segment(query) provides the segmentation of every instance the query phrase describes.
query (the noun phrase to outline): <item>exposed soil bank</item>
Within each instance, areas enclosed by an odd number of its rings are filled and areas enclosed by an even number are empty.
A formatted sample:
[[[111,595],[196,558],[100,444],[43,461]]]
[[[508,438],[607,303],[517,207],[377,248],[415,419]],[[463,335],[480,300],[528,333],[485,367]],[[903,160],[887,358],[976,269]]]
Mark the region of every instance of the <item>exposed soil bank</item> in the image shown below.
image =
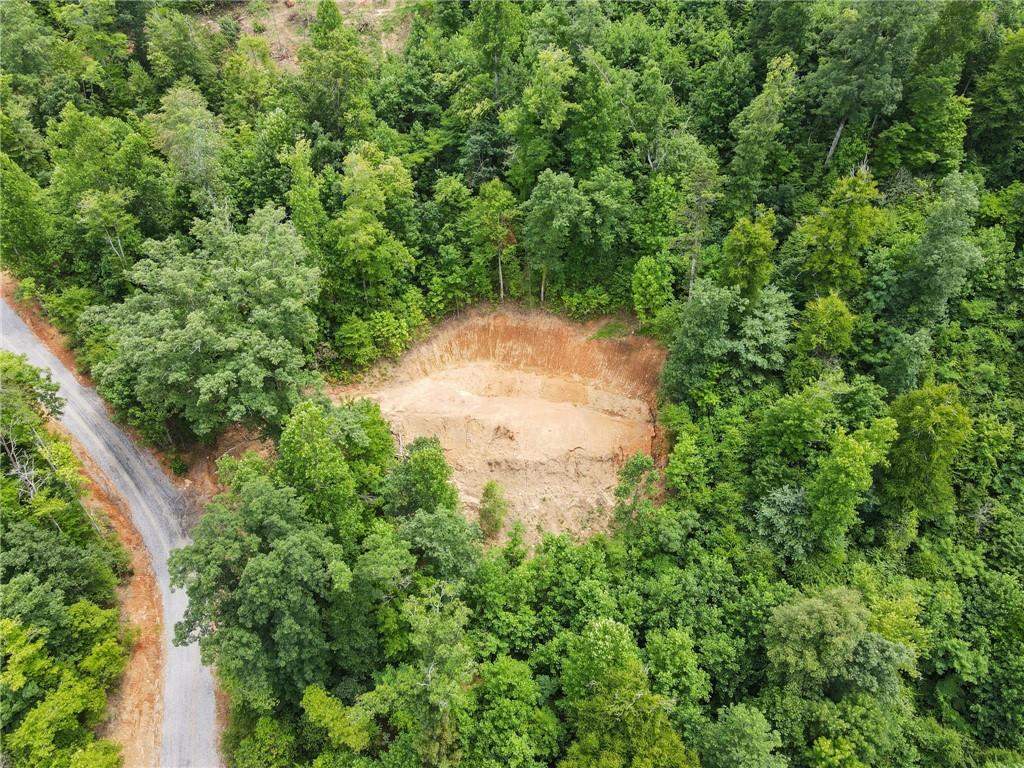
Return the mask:
[[[425,434],[439,437],[453,470],[467,516],[474,517],[483,484],[492,478],[501,484],[511,505],[506,527],[516,520],[523,522],[529,542],[538,540],[541,531],[584,535],[607,528],[618,469],[636,452],[652,453],[655,446],[654,402],[665,351],[650,339],[631,335],[606,339],[591,338],[602,323],[576,324],[540,311],[480,308],[447,321],[395,363],[375,369],[361,383],[334,389],[337,398],[367,397],[379,403],[400,444]]]

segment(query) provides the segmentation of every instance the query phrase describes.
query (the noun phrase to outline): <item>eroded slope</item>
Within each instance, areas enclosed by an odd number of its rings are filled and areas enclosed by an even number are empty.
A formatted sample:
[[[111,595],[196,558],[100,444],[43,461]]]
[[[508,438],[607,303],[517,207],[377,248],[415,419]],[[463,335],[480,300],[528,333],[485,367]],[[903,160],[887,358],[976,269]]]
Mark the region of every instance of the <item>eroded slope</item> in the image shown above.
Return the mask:
[[[453,468],[466,514],[473,517],[484,482],[494,478],[502,485],[511,504],[507,527],[514,520],[523,521],[528,540],[535,541],[543,531],[585,534],[607,527],[618,468],[634,452],[651,452],[655,438],[653,407],[664,352],[650,340],[634,336],[605,339],[591,338],[599,323],[580,325],[541,312],[479,309],[448,321],[394,364],[374,370],[362,383],[336,390],[338,397],[368,397],[379,403],[400,444],[423,435],[437,435]]]

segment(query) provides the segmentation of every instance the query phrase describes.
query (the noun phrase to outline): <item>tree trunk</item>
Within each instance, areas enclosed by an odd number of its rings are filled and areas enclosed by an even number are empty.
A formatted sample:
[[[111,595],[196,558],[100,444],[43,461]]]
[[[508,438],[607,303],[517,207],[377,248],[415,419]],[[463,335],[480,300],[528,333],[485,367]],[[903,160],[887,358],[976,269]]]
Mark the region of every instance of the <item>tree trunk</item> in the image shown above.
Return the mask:
[[[499,91],[500,71],[500,54],[497,50],[492,53],[492,62],[494,86],[494,101],[498,103],[500,90]]]
[[[827,167],[830,163],[837,148],[848,117],[844,116],[840,122],[829,149],[824,165]]]
[[[867,141],[868,147],[865,152],[862,162],[862,167],[867,170],[868,167],[868,161],[870,153],[871,144],[870,139],[876,127],[878,118],[878,113],[876,113],[873,118],[867,137],[870,141]]]
[[[542,278],[540,292],[540,301],[542,305],[544,302],[545,291],[546,275],[547,270],[545,266],[542,270]]]
[[[500,301],[504,302],[504,286],[503,282],[502,259],[499,254],[498,261],[498,271],[500,294]]]
[[[693,288],[696,275],[699,246],[696,246],[691,252],[690,261],[688,287],[688,292],[687,301],[689,302],[692,298]]]

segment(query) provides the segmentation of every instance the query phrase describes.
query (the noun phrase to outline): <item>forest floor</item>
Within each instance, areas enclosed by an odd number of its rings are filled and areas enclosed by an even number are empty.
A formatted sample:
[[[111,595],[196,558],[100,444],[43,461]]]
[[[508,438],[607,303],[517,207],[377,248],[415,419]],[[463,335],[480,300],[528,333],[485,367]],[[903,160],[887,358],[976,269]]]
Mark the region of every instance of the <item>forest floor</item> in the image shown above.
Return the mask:
[[[196,443],[175,455],[183,460],[188,469],[181,475],[176,475],[171,468],[171,457],[164,452],[155,451],[161,465],[174,484],[183,492],[186,506],[186,526],[190,529],[198,520],[207,504],[214,496],[228,489],[221,481],[218,474],[217,462],[224,456],[240,457],[251,450],[265,457],[271,457],[275,449],[272,440],[262,437],[254,431],[236,424],[224,430],[213,444]]]
[[[608,529],[619,468],[635,452],[660,453],[654,413],[659,376],[666,352],[651,339],[629,334],[611,338],[594,338],[605,322],[574,323],[539,310],[479,307],[442,323],[397,361],[374,368],[357,383],[330,388],[334,399],[366,397],[378,403],[402,447],[417,436],[437,435],[451,464],[466,516],[475,519],[482,487],[490,479],[499,482],[510,504],[504,530],[517,520],[523,523],[527,542],[536,543],[544,531],[584,536]]]

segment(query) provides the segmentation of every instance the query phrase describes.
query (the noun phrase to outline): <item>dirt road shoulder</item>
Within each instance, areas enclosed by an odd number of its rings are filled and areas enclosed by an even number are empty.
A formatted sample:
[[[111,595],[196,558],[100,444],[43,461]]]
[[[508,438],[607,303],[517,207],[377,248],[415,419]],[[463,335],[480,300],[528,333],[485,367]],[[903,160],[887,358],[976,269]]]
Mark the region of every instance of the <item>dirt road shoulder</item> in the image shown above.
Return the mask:
[[[130,553],[131,575],[119,588],[118,593],[122,621],[135,636],[128,662],[119,686],[108,702],[108,720],[102,727],[102,736],[121,744],[125,768],[146,768],[159,764],[163,715],[164,650],[162,640],[162,602],[149,554],[139,533],[132,522],[125,503],[80,443],[60,423],[55,425],[69,440],[82,468],[88,494],[84,502],[109,521],[117,537]]]

